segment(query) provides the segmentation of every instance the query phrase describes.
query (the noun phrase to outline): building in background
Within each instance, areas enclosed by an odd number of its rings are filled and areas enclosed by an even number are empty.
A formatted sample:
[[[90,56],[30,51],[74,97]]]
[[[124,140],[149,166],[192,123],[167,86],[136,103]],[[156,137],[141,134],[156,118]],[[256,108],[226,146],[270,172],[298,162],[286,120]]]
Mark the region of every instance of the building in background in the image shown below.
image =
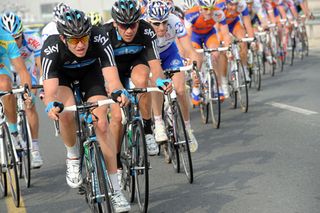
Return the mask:
[[[85,12],[94,11],[100,12],[103,16],[106,21],[110,16],[110,11],[112,4],[114,0],[65,0],[61,1],[57,0],[30,0],[32,1],[24,0],[0,0],[0,12],[8,11],[12,11],[17,13],[23,19],[24,23],[44,23],[48,22],[52,20],[52,11],[54,6],[60,2],[64,2],[74,8],[81,10]]]

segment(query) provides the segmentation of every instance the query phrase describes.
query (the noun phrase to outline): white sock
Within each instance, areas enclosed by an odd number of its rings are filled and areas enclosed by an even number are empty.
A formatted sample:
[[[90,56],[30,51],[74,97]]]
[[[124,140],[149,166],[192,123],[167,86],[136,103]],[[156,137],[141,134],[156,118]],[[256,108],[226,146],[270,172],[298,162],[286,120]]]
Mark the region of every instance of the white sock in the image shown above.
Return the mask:
[[[200,94],[200,90],[199,87],[193,87],[192,89],[192,93],[195,95],[199,95]]]
[[[77,142],[74,146],[70,147],[66,145],[65,146],[67,150],[67,157],[70,159],[75,158],[79,158],[79,147]]]
[[[109,174],[110,179],[114,190],[115,192],[120,191],[121,191],[121,190],[118,180],[118,174],[116,173],[112,174]]]
[[[32,142],[32,147],[33,151],[39,151],[39,148],[38,139],[33,139]]]
[[[227,80],[225,76],[221,76],[221,84],[223,85],[227,85],[228,84]]]
[[[191,129],[191,125],[190,120],[186,121],[185,120],[185,125],[186,129]]]
[[[162,115],[158,115],[160,116],[154,116],[155,123],[156,122],[162,122]]]

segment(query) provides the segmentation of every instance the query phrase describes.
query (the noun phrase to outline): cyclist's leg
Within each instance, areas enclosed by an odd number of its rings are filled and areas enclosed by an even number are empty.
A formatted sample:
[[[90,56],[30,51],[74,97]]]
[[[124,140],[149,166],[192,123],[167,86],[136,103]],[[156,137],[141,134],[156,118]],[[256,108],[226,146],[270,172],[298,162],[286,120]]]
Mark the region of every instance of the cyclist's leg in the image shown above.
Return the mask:
[[[3,104],[4,102],[4,107],[5,113],[9,126],[10,133],[12,133],[17,132],[17,128],[16,107],[16,101],[14,95],[9,95],[2,98]],[[7,91],[12,89],[12,74],[10,70],[10,62],[8,58],[4,57],[0,57],[0,61],[3,63],[0,63],[0,91]]]
[[[156,143],[156,139],[158,142],[167,140],[167,137],[165,131],[164,125],[163,125],[161,109],[162,109],[163,97],[161,93],[154,92],[151,95],[148,93],[141,94],[139,98],[139,107],[144,123],[144,130],[146,139],[147,149],[149,155],[156,155],[159,151],[158,145]],[[133,62],[132,66],[131,75],[131,79],[134,85],[139,88],[144,88],[148,86],[149,77],[150,69],[148,63],[142,59],[138,59]],[[153,137],[151,114],[151,106],[153,110],[155,117],[155,134]]]

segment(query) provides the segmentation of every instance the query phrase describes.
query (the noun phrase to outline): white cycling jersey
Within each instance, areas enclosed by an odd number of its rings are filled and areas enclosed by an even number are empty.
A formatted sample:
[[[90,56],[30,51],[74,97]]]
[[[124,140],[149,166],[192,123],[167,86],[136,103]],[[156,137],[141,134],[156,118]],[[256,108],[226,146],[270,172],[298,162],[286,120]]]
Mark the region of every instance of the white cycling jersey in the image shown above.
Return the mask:
[[[266,19],[267,17],[266,13],[262,5],[261,0],[253,0],[252,7],[252,13],[250,14],[251,16],[251,18],[253,18],[252,15],[253,16],[257,15],[261,21],[261,19]]]
[[[35,63],[35,58],[40,57],[41,54],[42,42],[39,35],[34,31],[24,31],[22,35],[23,36],[22,45],[19,49],[20,51],[21,56],[25,63],[27,69],[30,74],[32,79],[32,83],[35,84],[37,83],[37,76],[38,70]],[[14,67],[12,67],[12,70],[14,70]]]
[[[47,37],[51,35],[56,35],[60,33],[58,32],[56,22],[52,21],[48,23],[43,29],[41,35],[42,42],[44,43],[44,42],[47,38]]]
[[[180,38],[186,36],[187,34],[186,28],[179,18],[175,15],[174,14],[170,14],[168,18],[167,31],[165,35],[166,36],[160,37],[158,35],[158,43],[159,53],[161,53],[168,49],[175,40],[176,38]]]

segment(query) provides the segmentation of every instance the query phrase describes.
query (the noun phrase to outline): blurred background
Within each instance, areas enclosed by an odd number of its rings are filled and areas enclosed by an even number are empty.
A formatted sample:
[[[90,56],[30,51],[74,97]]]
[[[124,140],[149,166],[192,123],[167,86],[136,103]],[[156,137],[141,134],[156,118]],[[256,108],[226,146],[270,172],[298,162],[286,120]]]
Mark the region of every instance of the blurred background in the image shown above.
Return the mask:
[[[110,10],[112,5],[114,1],[112,0],[64,0],[60,1],[56,0],[34,0],[30,1],[24,0],[0,0],[0,12],[11,11],[16,12],[23,20],[24,25],[31,28],[40,26],[52,20],[52,10],[54,6],[60,2],[64,2],[74,8],[82,10],[85,12],[96,11],[101,13],[104,18],[104,21],[107,21],[110,17]],[[320,0],[309,0],[309,6],[313,12],[316,17],[316,20],[310,21],[308,23],[308,33],[311,38],[320,37]],[[174,0],[175,4],[181,5],[182,0]]]

